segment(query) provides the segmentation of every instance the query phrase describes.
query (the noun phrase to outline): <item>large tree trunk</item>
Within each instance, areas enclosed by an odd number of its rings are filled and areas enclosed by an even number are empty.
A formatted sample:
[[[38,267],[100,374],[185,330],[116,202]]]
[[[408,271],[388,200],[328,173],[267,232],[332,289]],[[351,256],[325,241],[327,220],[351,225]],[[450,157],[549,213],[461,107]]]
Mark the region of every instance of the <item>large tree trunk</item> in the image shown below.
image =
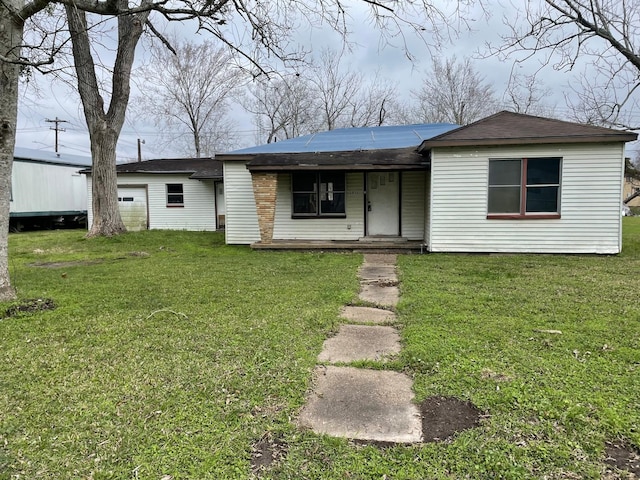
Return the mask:
[[[11,192],[11,177],[16,133],[17,115],[19,74],[20,70],[18,65],[7,63],[0,60],[0,302],[15,298],[15,292],[11,285],[10,280],[8,258],[8,241],[9,215]],[[22,40],[24,23],[17,20],[5,10],[0,17],[0,55],[5,58],[18,58],[20,54],[19,46]]]
[[[116,146],[124,120],[130,94],[130,77],[136,47],[149,13],[145,12],[129,15],[118,16],[118,48],[112,76],[111,89],[111,98],[108,110],[104,109],[104,100],[100,92],[95,70],[95,63],[91,52],[86,13],[67,4],[66,10],[72,42],[74,62],[78,81],[78,87],[90,135],[92,156],[92,180],[93,222],[88,236],[112,236],[126,231],[118,207],[117,197]],[[126,8],[126,0],[117,0],[122,8]]]
[[[112,236],[125,232],[126,228],[120,216],[117,198],[116,147],[118,134],[110,130],[106,128],[102,131],[90,131],[92,160],[92,199],[93,221],[88,236]]]

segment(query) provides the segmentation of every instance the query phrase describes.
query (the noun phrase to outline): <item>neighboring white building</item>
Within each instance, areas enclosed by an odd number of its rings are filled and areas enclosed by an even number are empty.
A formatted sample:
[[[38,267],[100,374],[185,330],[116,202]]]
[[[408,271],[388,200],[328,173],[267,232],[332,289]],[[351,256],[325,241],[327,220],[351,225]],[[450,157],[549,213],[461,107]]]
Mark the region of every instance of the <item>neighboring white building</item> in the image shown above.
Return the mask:
[[[86,178],[79,171],[91,165],[91,158],[73,155],[16,147],[14,151],[11,184],[10,217],[10,228],[19,230],[33,226],[48,227],[56,225],[84,225],[86,221],[87,205],[87,195]]]
[[[230,244],[250,244],[256,248],[343,248],[418,247],[435,252],[503,252],[616,254],[621,251],[621,201],[625,142],[635,140],[637,134],[508,112],[501,112],[464,127],[438,124],[337,130],[243,150],[219,156],[224,163],[227,210],[226,242]]]
[[[214,231],[223,227],[225,223],[225,213],[224,190],[222,180],[222,162],[210,158],[198,159],[159,159],[117,165],[118,197],[119,208],[125,225],[130,232],[146,229],[158,229],[204,231]],[[91,200],[91,182],[88,181],[88,193],[89,229],[93,219]],[[87,170],[87,176],[90,181],[91,175]]]

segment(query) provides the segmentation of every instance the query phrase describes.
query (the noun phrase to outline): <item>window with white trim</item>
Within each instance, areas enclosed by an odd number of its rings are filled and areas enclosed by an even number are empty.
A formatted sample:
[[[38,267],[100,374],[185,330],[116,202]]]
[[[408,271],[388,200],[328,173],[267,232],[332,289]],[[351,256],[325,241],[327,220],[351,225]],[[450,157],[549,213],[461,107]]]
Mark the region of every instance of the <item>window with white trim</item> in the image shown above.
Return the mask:
[[[557,218],[560,214],[561,165],[563,160],[559,157],[540,157],[536,158],[506,159],[489,159],[488,214],[489,218]]]

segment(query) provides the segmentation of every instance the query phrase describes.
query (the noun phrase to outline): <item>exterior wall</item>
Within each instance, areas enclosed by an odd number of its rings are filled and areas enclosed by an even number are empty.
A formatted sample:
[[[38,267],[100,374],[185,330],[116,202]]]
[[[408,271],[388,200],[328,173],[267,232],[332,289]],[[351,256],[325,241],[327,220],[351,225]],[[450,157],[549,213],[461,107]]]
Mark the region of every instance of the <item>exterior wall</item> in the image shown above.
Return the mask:
[[[402,237],[412,240],[423,240],[425,227],[425,192],[426,172],[422,171],[401,172],[402,177],[401,210],[401,231]]]
[[[243,161],[224,161],[225,198],[226,208],[225,229],[226,244],[250,244],[260,240],[260,235],[256,210],[256,205],[253,191],[251,175]]]
[[[605,144],[542,145],[475,148],[443,148],[432,151],[432,175],[429,247],[433,252],[516,252],[547,253],[590,253],[613,254],[621,250],[621,214],[620,210],[621,188],[624,160],[623,143]],[[488,176],[488,158],[529,158],[538,156],[562,156],[560,219],[542,220],[487,220]]]
[[[252,176],[252,184],[258,219],[259,230],[262,243],[271,243],[273,239],[274,221],[276,205],[278,175],[274,173],[255,172],[251,174]]]
[[[424,233],[424,238],[426,244],[430,238],[431,218],[431,197],[430,193],[431,191],[431,179],[432,175],[429,170],[425,175],[425,195],[424,206],[425,210]]]
[[[59,165],[44,163],[15,160],[13,165],[12,178],[12,200],[10,204],[10,216],[36,216],[70,214],[87,212],[87,182],[85,176],[77,172],[86,167]]]
[[[279,174],[273,239],[278,240],[357,240],[364,235],[363,173],[346,173],[346,179],[345,218],[327,218],[291,219],[292,208],[291,179],[291,174]]]
[[[214,180],[201,180],[189,179],[188,175],[172,174],[127,174],[118,176],[118,186],[134,185],[139,186],[146,186],[148,198],[148,221],[150,229],[186,230],[195,231],[216,231]],[[168,183],[183,183],[184,207],[166,207],[166,187]],[[88,224],[90,229],[93,220],[91,196],[91,182],[89,181],[87,186],[88,196]]]

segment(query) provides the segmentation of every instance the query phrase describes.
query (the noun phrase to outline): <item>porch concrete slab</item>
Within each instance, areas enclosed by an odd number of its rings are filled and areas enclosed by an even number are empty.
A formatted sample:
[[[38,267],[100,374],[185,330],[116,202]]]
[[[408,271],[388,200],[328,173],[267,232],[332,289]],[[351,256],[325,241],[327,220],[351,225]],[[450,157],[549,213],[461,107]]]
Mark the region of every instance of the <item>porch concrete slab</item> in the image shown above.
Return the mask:
[[[391,265],[371,264],[365,263],[358,269],[358,276],[363,283],[373,283],[396,284],[398,280],[395,266]]]
[[[386,286],[375,283],[373,284],[362,284],[359,296],[360,300],[384,307],[394,307],[397,305],[399,298],[399,290],[397,286]]]
[[[396,372],[328,366],[316,368],[315,373],[316,382],[314,391],[311,395],[299,418],[300,425],[310,428],[317,433],[362,440],[402,443],[415,443],[421,441],[421,419],[417,406],[412,403],[413,396],[411,379],[403,374]]]
[[[386,326],[342,325],[337,335],[328,339],[324,342],[322,350],[318,357],[318,361],[333,363],[341,362],[345,363],[362,360],[380,361],[397,354],[401,351],[400,337],[396,329],[392,327]]]
[[[364,256],[364,263],[373,264],[384,265],[388,265],[395,266],[397,262],[397,255],[395,254],[365,253]]]
[[[341,310],[340,317],[354,323],[387,324],[396,322],[396,314],[391,311],[378,308],[369,307],[347,306]]]

